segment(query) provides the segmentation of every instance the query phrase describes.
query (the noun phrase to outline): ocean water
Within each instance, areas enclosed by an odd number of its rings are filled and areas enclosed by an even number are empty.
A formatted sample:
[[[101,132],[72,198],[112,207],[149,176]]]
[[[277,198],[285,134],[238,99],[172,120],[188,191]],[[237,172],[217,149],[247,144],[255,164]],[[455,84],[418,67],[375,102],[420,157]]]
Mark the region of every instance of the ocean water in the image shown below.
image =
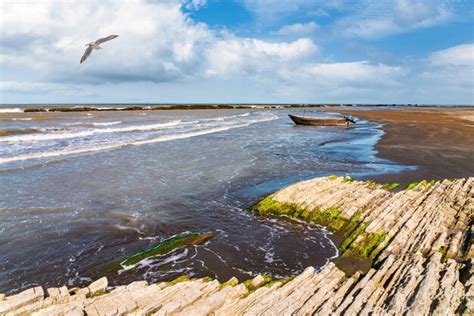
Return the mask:
[[[267,194],[296,181],[329,174],[357,176],[395,172],[404,168],[389,161],[377,159],[373,146],[383,133],[379,125],[363,121],[350,128],[301,127],[293,125],[287,115],[299,110],[230,110],[28,113],[20,111],[0,112],[0,292],[14,293],[34,285],[53,286],[84,284],[105,273],[112,285],[143,279],[150,281],[169,280],[184,274],[201,277],[210,276],[225,281],[234,275],[242,281],[262,272],[283,277],[300,272],[307,266],[321,267],[338,254],[330,236],[324,228],[284,219],[257,217],[247,209]],[[217,236],[202,245],[188,246],[163,255],[146,259],[133,269],[117,273],[110,273],[103,269],[110,262],[120,261],[136,251],[179,233],[200,230],[217,231]]]

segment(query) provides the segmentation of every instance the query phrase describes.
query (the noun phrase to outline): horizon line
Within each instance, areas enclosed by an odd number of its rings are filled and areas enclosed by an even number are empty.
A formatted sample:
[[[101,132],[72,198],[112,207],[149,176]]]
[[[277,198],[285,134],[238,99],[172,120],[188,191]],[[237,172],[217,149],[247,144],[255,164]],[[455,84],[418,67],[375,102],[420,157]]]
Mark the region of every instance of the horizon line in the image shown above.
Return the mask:
[[[242,105],[297,105],[304,106],[315,105],[346,106],[375,106],[379,105],[384,106],[474,106],[474,103],[470,104],[452,103],[394,103],[390,102],[386,103],[375,102],[367,103],[355,103],[351,102],[345,103],[330,103],[326,102],[322,103],[294,102],[295,103],[281,102],[247,102],[243,103],[209,102],[193,102],[195,103],[187,102],[132,102],[128,103],[124,102],[123,103],[111,102],[112,103],[104,102],[92,102],[82,103],[70,102],[48,103],[39,102],[35,103],[0,103],[0,106],[13,106],[18,105],[22,106],[31,105],[39,106],[54,105],[133,105],[154,105],[158,106],[175,105],[231,105],[235,106]]]

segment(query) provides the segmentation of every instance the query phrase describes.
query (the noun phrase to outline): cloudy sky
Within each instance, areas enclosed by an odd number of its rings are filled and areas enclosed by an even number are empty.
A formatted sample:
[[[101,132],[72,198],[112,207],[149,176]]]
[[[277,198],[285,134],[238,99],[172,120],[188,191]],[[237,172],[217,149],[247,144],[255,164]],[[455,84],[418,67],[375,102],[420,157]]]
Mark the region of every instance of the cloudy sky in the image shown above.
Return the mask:
[[[1,0],[0,8],[0,103],[186,103],[219,102],[242,103],[324,103],[397,103],[474,104],[474,2],[469,0],[180,0]],[[103,45],[103,50],[94,52],[84,64],[78,64],[86,43],[111,33],[120,37]]]

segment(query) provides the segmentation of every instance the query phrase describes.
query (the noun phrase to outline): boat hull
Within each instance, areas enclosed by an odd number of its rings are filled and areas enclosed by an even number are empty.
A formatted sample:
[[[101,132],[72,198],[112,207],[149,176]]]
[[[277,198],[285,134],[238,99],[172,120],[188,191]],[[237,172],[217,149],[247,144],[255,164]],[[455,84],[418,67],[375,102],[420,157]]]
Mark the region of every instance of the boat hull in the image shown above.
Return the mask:
[[[289,114],[289,116],[295,124],[300,125],[323,126],[336,126],[345,127],[349,126],[349,119],[344,117],[345,118],[337,118],[315,117],[310,117],[293,115]]]

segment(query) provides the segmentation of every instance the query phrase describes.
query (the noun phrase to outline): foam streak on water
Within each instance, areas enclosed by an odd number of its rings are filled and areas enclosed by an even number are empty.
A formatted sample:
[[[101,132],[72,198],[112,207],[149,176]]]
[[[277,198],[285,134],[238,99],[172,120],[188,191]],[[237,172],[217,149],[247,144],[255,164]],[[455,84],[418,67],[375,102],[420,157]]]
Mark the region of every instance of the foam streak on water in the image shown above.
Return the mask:
[[[0,108],[0,113],[23,113],[23,109],[19,108]]]
[[[107,126],[116,125],[122,123],[121,121],[116,121],[114,122],[104,122],[92,123],[92,125],[97,126]]]
[[[0,143],[8,143],[0,148],[0,152],[9,152],[0,159],[0,164],[33,159],[47,158],[98,151],[109,150],[126,146],[135,145],[135,146],[153,143],[171,141],[210,134],[247,126],[253,124],[277,119],[276,115],[248,117],[249,113],[245,113],[241,115],[226,116],[209,119],[190,121],[174,120],[160,123],[141,125],[128,125],[123,127],[107,128],[89,128],[84,131],[81,127],[71,128],[66,131],[60,128],[58,132],[56,128],[42,128],[48,132],[12,136],[0,137]],[[120,122],[93,123],[94,126],[104,126],[120,124]],[[92,138],[90,136],[104,136],[101,134],[113,134],[106,138],[102,137]],[[57,142],[66,139],[75,139],[68,143]],[[23,154],[26,151],[30,153]],[[123,135],[120,133],[128,133]]]

